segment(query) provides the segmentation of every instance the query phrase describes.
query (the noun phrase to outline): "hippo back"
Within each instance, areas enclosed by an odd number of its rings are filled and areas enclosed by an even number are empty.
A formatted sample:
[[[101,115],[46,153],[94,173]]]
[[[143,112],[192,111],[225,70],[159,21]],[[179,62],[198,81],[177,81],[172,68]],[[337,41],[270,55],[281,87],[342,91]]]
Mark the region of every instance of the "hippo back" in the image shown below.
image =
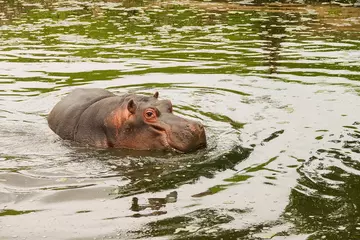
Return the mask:
[[[76,130],[79,120],[84,111],[93,104],[105,98],[115,96],[115,95],[108,91],[103,89],[80,88],[73,91],[65,97],[58,103],[55,106],[50,113],[48,117],[48,123],[50,128],[63,139],[74,140],[74,134]]]

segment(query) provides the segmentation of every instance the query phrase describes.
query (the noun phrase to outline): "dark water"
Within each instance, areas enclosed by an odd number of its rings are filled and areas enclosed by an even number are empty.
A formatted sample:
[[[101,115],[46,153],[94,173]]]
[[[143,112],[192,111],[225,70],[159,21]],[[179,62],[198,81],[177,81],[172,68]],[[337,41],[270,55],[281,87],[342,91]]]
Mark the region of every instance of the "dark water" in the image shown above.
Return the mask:
[[[289,5],[264,7],[249,1],[246,6],[224,2],[157,2],[131,1],[115,2],[65,1],[3,1],[0,7],[0,239],[11,239],[270,239],[360,239],[360,10],[349,3],[338,5]],[[119,94],[129,91],[146,94],[160,91],[160,98],[172,100],[176,114],[201,121],[206,125],[209,146],[205,149],[186,155],[162,154],[87,148],[59,139],[47,126],[46,117],[51,108],[65,95],[78,86],[106,88]]]

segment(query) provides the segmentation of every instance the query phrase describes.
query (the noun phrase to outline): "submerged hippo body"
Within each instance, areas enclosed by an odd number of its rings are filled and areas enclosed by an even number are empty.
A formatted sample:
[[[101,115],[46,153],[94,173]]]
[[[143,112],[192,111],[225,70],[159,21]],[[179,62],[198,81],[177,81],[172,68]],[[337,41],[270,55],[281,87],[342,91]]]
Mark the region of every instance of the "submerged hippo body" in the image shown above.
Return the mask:
[[[206,138],[204,128],[200,123],[177,116],[172,113],[172,103],[168,100],[158,100],[158,95],[157,91],[152,97],[142,95],[128,94],[122,96],[118,96],[104,89],[87,88],[80,88],[73,91],[56,104],[48,116],[48,123],[50,128],[63,139],[72,140],[85,144],[103,148],[123,148],[143,150],[176,150],[182,152],[188,152],[197,149],[206,145]]]

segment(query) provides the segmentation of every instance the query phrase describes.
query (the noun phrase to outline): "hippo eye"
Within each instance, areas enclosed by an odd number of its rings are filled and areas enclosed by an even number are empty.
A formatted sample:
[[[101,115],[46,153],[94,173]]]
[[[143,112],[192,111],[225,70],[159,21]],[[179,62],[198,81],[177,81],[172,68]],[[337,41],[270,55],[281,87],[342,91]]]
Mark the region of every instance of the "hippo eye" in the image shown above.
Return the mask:
[[[152,120],[156,119],[156,113],[154,109],[147,109],[146,111],[145,109],[144,116],[147,120]]]

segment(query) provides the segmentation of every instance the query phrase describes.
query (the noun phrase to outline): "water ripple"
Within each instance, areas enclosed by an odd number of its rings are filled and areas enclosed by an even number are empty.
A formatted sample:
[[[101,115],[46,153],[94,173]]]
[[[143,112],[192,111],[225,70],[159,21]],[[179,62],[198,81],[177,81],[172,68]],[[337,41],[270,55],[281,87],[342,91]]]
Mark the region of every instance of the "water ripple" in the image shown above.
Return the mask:
[[[359,217],[359,119],[360,71],[359,10],[351,6],[301,4],[292,2],[279,4],[254,1],[220,2],[179,1],[175,2],[145,1],[49,1],[37,3],[26,1],[0,1],[0,194],[0,215],[7,228],[1,228],[1,238],[26,237],[30,239],[49,238],[126,238],[130,236],[147,238],[171,236],[178,239],[197,239],[211,237],[251,239],[283,236],[320,239],[357,239]],[[149,95],[159,90],[161,99],[171,99],[175,114],[200,121],[205,125],[208,136],[208,148],[189,154],[162,154],[151,152],[104,150],[81,146],[61,139],[48,128],[46,117],[56,103],[77,86],[105,88],[117,94],[129,92]]]

